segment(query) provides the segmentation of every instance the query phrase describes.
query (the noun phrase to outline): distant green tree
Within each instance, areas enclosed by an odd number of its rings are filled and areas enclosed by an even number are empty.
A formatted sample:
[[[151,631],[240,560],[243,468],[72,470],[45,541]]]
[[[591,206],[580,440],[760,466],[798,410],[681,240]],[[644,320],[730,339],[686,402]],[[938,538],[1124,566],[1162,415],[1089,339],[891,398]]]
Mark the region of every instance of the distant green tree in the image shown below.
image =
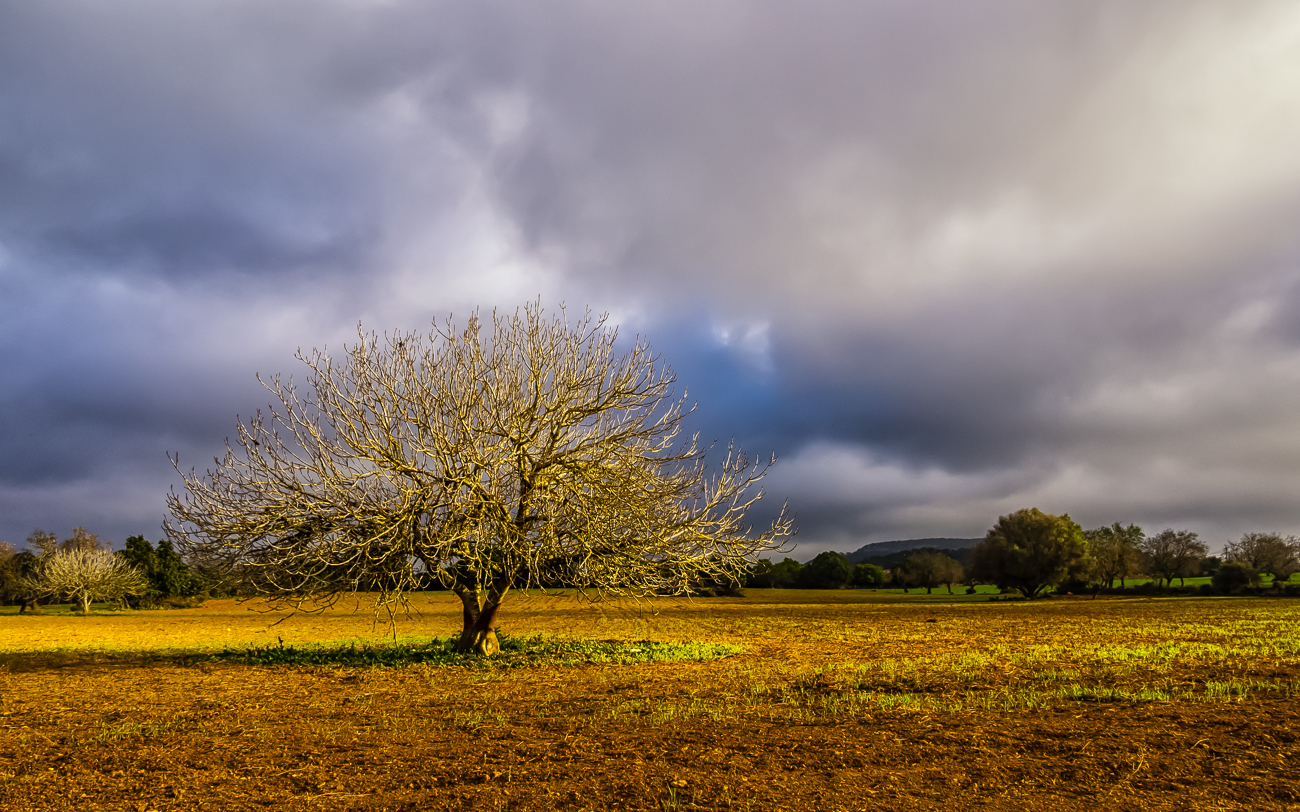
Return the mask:
[[[1275,585],[1280,591],[1284,583],[1290,579],[1291,575],[1300,569],[1300,541],[1293,536],[1283,537],[1277,534],[1255,533],[1245,533],[1238,542],[1228,544],[1225,551],[1228,560],[1242,564],[1256,574],[1268,574],[1273,576]]]
[[[777,579],[776,586],[789,588],[796,586],[803,568],[803,564],[797,560],[791,557],[786,557],[773,569]]]
[[[21,604],[20,614],[30,612],[40,612],[40,601],[48,596],[40,586],[39,576],[45,564],[59,549],[58,537],[54,534],[36,527],[26,540],[27,549],[19,553],[12,563],[20,579],[17,583],[16,588]]]
[[[835,589],[844,587],[851,581],[853,574],[853,566],[844,555],[830,550],[819,554],[800,570],[799,577],[799,585],[804,588],[823,589]]]
[[[851,583],[855,586],[869,588],[878,588],[884,586],[887,578],[885,570],[876,564],[866,563],[859,563],[854,566]]]
[[[774,585],[772,574],[774,566],[769,558],[761,558],[749,567],[749,572],[746,583],[748,587],[763,588],[770,588]]]
[[[1144,540],[1144,535],[1141,527],[1131,524],[1126,527],[1117,522],[1112,525],[1099,527],[1085,532],[1092,562],[1092,578],[1111,588],[1117,578],[1123,588],[1126,579],[1140,573],[1142,561],[1141,547]]]
[[[1172,578],[1179,577],[1181,585],[1187,576],[1195,575],[1198,570],[1199,562],[1207,555],[1208,547],[1200,541],[1196,533],[1184,530],[1176,531],[1170,528],[1144,540],[1142,548],[1148,571],[1167,587],[1172,585]]]
[[[1015,589],[1030,599],[1046,593],[1050,588],[1087,571],[1090,565],[1086,540],[1082,530],[1066,513],[1059,516],[1044,513],[1036,508],[1027,508],[1002,517],[974,549],[974,568],[978,577],[986,582],[996,584],[1004,590]]]
[[[18,604],[20,608],[19,613],[39,612],[39,600],[43,595],[33,584],[40,571],[41,563],[39,558],[29,551],[22,550],[0,562],[0,604],[9,605]]]
[[[35,573],[36,557],[27,551],[18,552],[12,543],[0,542],[0,604],[7,605],[18,603],[22,606],[20,613],[26,612],[34,595],[25,582]]]
[[[757,588],[789,588],[797,585],[803,564],[792,558],[786,557],[781,562],[774,564],[768,559],[761,559],[752,567],[748,585]]]
[[[1238,561],[1226,561],[1218,567],[1210,579],[1214,590],[1223,594],[1230,594],[1245,587],[1258,583],[1258,574],[1248,566]]]
[[[121,557],[136,568],[145,578],[148,584],[146,596],[158,598],[191,596],[203,591],[204,583],[192,573],[180,556],[176,554],[170,541],[165,539],[159,541],[156,549],[142,536],[127,537]]]
[[[923,551],[914,554],[905,560],[901,566],[907,583],[927,588],[927,594],[931,594],[934,587],[946,584],[950,595],[952,592],[952,584],[961,581],[964,576],[964,571],[960,563],[948,556],[934,551]]]

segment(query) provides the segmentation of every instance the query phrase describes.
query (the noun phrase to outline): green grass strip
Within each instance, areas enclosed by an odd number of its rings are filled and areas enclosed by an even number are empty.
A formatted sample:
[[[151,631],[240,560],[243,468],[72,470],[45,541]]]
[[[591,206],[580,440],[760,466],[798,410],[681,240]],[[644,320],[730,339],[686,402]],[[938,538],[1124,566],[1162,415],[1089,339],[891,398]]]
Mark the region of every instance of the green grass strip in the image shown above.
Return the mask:
[[[435,638],[427,642],[370,645],[298,646],[279,645],[241,649],[225,649],[204,659],[211,661],[235,662],[250,665],[401,667],[421,663],[430,665],[498,669],[545,666],[568,666],[592,663],[626,664],[650,662],[699,661],[723,658],[744,651],[744,646],[695,642],[679,643],[649,641],[631,642],[558,640],[553,638],[500,636],[500,653],[487,657],[456,652],[454,637]]]

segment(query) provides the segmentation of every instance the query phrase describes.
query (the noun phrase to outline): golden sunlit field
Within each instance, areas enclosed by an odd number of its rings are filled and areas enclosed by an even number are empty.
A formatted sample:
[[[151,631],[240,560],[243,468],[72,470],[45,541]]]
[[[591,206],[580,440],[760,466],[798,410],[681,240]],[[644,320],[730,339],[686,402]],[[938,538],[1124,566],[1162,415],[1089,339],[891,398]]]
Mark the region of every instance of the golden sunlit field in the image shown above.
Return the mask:
[[[416,596],[412,616],[377,620],[365,605],[290,617],[226,599],[186,610],[28,615],[0,614],[0,810],[356,809],[604,810],[1103,809],[1285,809],[1300,806],[1300,601],[1270,598],[1061,598],[1033,603],[989,601],[986,596],[896,595],[858,591],[749,590],[746,598],[681,600],[595,606],[564,596],[516,596],[502,612],[503,634],[609,641],[695,641],[741,645],[743,651],[721,659],[679,662],[435,665],[377,668],[334,665],[249,665],[247,658],[213,658],[224,650],[410,644],[459,629],[459,602],[446,593]]]

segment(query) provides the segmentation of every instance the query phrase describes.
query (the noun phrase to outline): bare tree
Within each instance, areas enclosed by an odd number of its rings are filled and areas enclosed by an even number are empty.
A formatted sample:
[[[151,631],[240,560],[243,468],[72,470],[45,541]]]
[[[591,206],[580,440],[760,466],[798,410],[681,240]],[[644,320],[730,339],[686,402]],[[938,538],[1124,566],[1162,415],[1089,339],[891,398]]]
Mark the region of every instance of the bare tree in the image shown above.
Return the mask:
[[[33,579],[32,587],[45,594],[69,596],[77,603],[82,614],[88,614],[91,602],[122,600],[126,595],[142,595],[148,587],[145,579],[138,571],[106,549],[76,547],[56,552],[44,559],[38,574]]]
[[[1159,579],[1163,579],[1166,586],[1171,586],[1173,577],[1179,577],[1181,584],[1186,576],[1196,574],[1200,560],[1207,554],[1207,547],[1194,532],[1166,529],[1155,536],[1145,539],[1142,549],[1148,563],[1149,571]]]
[[[1227,560],[1245,565],[1252,573],[1259,574],[1267,573],[1273,576],[1275,586],[1280,590],[1282,586],[1296,571],[1300,570],[1300,540],[1293,536],[1282,537],[1278,534],[1254,533],[1245,533],[1238,542],[1228,544],[1225,549]]]
[[[1123,588],[1126,579],[1140,572],[1142,557],[1141,553],[1144,536],[1142,529],[1133,523],[1126,527],[1117,522],[1112,525],[1085,531],[1093,564],[1093,573],[1098,580],[1110,588],[1118,577]]]
[[[434,578],[455,591],[463,604],[462,651],[496,652],[495,618],[511,587],[567,582],[593,597],[688,592],[699,575],[742,584],[748,562],[794,532],[784,506],[766,530],[754,532],[745,514],[763,494],[755,487],[773,461],[755,464],[732,445],[716,473],[708,471],[697,437],[679,440],[685,400],[673,396],[674,377],[639,336],[623,354],[615,353],[616,331],[589,313],[572,322],[531,305],[507,317],[494,313],[486,331],[477,313],[461,329],[448,320],[429,333],[366,334],[337,361],[320,350],[297,356],[310,370],[307,396],[278,377],[263,382],[280,403],[238,425],[237,443],[203,476],[183,473],[186,491],[169,495],[168,535],[187,556],[224,560],[247,573],[258,590],[301,607],[327,606],[347,591],[375,591],[385,607]]]
[[[35,551],[36,556],[43,559],[55,553],[58,548],[58,540],[56,535],[36,527],[26,540],[27,547]]]
[[[107,542],[99,542],[97,534],[89,533],[84,527],[75,527],[71,536],[59,543],[58,550],[111,550],[111,544]]]

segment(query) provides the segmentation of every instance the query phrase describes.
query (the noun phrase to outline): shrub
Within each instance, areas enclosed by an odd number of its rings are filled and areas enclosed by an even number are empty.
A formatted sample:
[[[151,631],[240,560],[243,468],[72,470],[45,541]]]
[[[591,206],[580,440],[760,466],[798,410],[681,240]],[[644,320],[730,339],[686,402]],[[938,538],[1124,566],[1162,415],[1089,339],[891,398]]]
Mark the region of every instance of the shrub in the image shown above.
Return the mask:
[[[878,588],[884,585],[887,577],[883,568],[877,565],[868,563],[859,563],[854,567],[852,581],[854,586],[869,588]]]
[[[1214,590],[1222,594],[1230,594],[1241,590],[1258,582],[1258,573],[1240,561],[1228,561],[1221,564],[1212,577],[1212,585]]]
[[[815,558],[802,568],[799,574],[799,585],[805,588],[840,588],[846,586],[852,579],[854,572],[853,566],[844,555],[831,551],[818,554]]]
[[[39,559],[29,551],[13,553],[9,551],[0,550],[6,554],[0,555],[0,604],[21,604],[23,613],[36,610],[35,600],[39,593],[32,587],[32,579],[39,574]]]
[[[1228,560],[1242,565],[1255,574],[1255,584],[1261,574],[1273,575],[1275,588],[1281,593],[1282,586],[1300,567],[1300,540],[1293,536],[1283,537],[1277,534],[1265,533],[1246,533],[1239,542],[1227,544],[1226,551]]]
[[[798,582],[799,574],[803,565],[793,558],[787,557],[775,565],[768,558],[760,559],[751,569],[748,581],[748,586],[759,588],[788,588],[793,586]]]

